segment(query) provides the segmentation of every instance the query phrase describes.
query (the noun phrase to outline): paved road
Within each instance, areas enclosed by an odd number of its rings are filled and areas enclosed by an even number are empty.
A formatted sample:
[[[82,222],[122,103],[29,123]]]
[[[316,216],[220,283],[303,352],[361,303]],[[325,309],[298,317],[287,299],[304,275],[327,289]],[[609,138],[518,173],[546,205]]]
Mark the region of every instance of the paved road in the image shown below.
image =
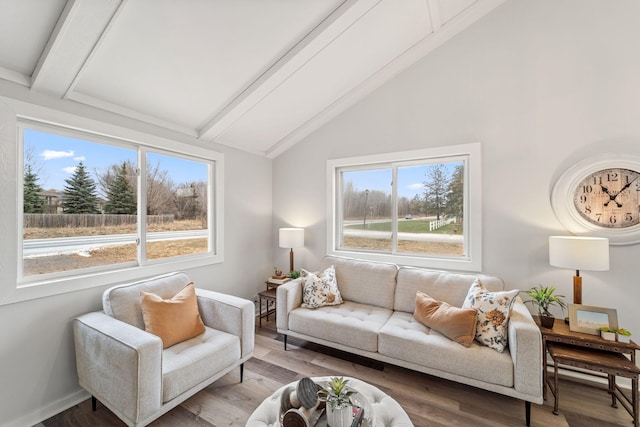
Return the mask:
[[[23,247],[23,256],[26,258],[40,256],[45,256],[78,253],[86,253],[92,249],[104,247],[135,243],[137,238],[137,234],[119,234],[117,235],[91,236],[64,238],[42,239],[24,240]],[[148,242],[197,238],[204,238],[207,234],[207,230],[188,230],[184,231],[162,232],[148,233]]]

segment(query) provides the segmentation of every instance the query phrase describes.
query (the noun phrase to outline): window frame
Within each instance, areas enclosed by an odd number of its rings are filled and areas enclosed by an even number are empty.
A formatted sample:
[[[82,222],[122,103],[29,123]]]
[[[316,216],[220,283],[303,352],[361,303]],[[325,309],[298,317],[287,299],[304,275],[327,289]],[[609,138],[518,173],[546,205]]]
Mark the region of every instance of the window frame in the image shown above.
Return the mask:
[[[327,160],[327,224],[326,237],[327,253],[331,255],[351,257],[375,261],[389,262],[402,265],[440,269],[480,272],[482,268],[482,255],[481,158],[481,143],[472,143],[408,151]],[[397,167],[433,163],[451,160],[463,160],[465,164],[464,223],[464,247],[466,252],[464,256],[451,256],[432,254],[413,254],[397,252]],[[340,171],[352,171],[391,167],[393,184],[391,192],[392,198],[392,249],[390,253],[385,253],[355,249],[339,248],[342,224],[341,204],[342,188]]]
[[[193,139],[189,142],[166,138],[44,107],[1,97],[0,120],[14,122],[0,138],[7,141],[13,140],[12,145],[0,161],[9,177],[13,176],[15,184],[7,196],[16,200],[16,205],[6,210],[7,220],[0,227],[7,237],[8,245],[1,250],[6,256],[0,258],[0,268],[6,275],[0,286],[0,305],[7,304],[96,287],[130,281],[164,273],[216,264],[224,261],[224,211],[223,207],[224,193],[224,154],[205,148],[204,144]],[[84,134],[90,136],[90,141],[128,148],[134,147],[138,157],[138,167],[143,171],[148,151],[208,163],[208,229],[209,251],[206,253],[144,261],[140,250],[146,239],[146,212],[140,213],[146,204],[143,180],[143,174],[139,174],[138,211],[138,234],[140,241],[135,262],[77,270],[72,270],[70,274],[53,273],[23,277],[22,266],[23,250],[23,197],[24,147],[20,130],[21,123],[34,123],[43,125],[49,133],[51,128],[69,131],[75,138]]]

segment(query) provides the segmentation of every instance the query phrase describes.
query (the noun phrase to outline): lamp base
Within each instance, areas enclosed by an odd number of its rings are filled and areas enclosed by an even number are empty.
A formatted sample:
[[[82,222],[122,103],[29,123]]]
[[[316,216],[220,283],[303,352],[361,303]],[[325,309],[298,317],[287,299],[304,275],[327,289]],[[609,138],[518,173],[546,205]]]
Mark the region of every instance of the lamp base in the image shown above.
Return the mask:
[[[573,277],[573,303],[576,304],[582,304],[582,277],[578,275],[577,275]]]

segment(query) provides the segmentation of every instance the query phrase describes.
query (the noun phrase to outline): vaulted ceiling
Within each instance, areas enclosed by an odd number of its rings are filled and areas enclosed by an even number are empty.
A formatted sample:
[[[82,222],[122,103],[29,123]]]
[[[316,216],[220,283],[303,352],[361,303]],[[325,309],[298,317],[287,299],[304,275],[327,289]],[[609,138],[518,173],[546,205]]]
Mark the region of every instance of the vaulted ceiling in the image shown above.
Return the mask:
[[[0,78],[29,88],[33,91],[92,106],[180,132],[190,136],[273,158],[493,9],[506,0],[0,0]]]

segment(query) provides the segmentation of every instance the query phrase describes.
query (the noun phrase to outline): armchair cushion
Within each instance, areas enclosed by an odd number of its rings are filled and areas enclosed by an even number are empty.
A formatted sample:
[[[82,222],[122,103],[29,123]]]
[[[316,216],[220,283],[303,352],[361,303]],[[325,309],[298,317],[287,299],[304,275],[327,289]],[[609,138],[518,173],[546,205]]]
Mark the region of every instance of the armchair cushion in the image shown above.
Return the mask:
[[[141,291],[141,307],[146,331],[158,336],[163,340],[163,349],[199,335],[205,332],[205,327],[199,313],[194,285],[191,281],[179,292],[171,298],[165,299],[151,292]]]

